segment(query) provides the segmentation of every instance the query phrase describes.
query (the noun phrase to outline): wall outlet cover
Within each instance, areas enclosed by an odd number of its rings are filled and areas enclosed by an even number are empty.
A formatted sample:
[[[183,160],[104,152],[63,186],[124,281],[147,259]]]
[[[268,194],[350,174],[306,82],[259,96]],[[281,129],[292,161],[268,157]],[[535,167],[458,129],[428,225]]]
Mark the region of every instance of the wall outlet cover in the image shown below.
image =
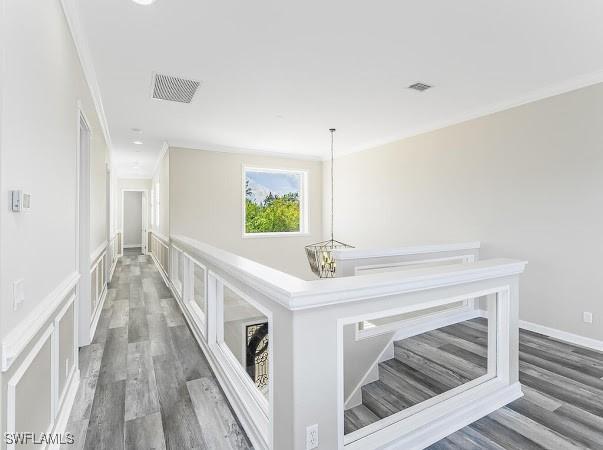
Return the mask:
[[[318,424],[314,424],[306,427],[306,450],[311,450],[319,447]]]

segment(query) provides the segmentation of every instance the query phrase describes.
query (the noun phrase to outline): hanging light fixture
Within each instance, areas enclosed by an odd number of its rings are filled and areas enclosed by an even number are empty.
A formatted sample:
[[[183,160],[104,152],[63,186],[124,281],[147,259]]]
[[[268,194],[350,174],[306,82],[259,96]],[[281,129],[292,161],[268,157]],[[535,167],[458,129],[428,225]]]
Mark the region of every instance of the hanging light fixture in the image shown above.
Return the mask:
[[[332,250],[340,248],[353,248],[350,245],[334,240],[334,132],[337,131],[333,128],[329,130],[331,134],[331,239],[329,240],[309,245],[305,247],[307,257],[312,271],[321,278],[329,278],[334,277],[336,270],[336,263],[332,255]]]

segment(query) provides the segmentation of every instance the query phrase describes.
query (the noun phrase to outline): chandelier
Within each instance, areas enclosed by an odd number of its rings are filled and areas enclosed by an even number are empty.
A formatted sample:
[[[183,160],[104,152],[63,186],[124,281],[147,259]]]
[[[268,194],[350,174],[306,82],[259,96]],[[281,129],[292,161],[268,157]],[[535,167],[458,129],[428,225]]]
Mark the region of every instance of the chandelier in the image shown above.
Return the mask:
[[[334,153],[334,132],[337,131],[333,128],[329,130],[331,134],[331,236],[330,240],[320,242],[306,246],[305,249],[311,271],[321,278],[331,278],[335,276],[336,270],[336,263],[332,255],[333,249],[346,248],[353,248],[350,245],[334,240]]]

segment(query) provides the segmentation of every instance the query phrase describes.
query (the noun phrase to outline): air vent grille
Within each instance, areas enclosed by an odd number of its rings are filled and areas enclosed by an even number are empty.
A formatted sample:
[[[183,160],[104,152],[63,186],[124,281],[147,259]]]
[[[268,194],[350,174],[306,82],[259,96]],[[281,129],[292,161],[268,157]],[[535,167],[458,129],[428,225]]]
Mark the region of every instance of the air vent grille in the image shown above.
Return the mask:
[[[199,81],[192,80],[161,74],[154,74],[152,98],[183,103],[190,103],[192,100],[200,84]]]
[[[421,92],[422,92],[431,88],[432,88],[432,86],[428,84],[420,82],[418,82],[413,84],[412,84],[407,88],[412,89]]]

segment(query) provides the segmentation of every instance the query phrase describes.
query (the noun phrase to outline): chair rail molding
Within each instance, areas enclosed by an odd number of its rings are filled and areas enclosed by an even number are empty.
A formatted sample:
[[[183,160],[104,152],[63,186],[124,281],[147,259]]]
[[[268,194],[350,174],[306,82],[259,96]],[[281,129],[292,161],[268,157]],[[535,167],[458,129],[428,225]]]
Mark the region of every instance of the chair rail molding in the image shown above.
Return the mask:
[[[78,284],[80,277],[79,273],[74,272],[64,280],[46,297],[41,301],[37,307],[28,314],[26,318],[22,321],[12,330],[7,335],[2,342],[0,359],[2,372],[7,371],[15,360],[20,354],[40,331],[45,324],[52,319],[55,312],[63,302],[65,302],[70,298],[69,293],[75,289]]]

